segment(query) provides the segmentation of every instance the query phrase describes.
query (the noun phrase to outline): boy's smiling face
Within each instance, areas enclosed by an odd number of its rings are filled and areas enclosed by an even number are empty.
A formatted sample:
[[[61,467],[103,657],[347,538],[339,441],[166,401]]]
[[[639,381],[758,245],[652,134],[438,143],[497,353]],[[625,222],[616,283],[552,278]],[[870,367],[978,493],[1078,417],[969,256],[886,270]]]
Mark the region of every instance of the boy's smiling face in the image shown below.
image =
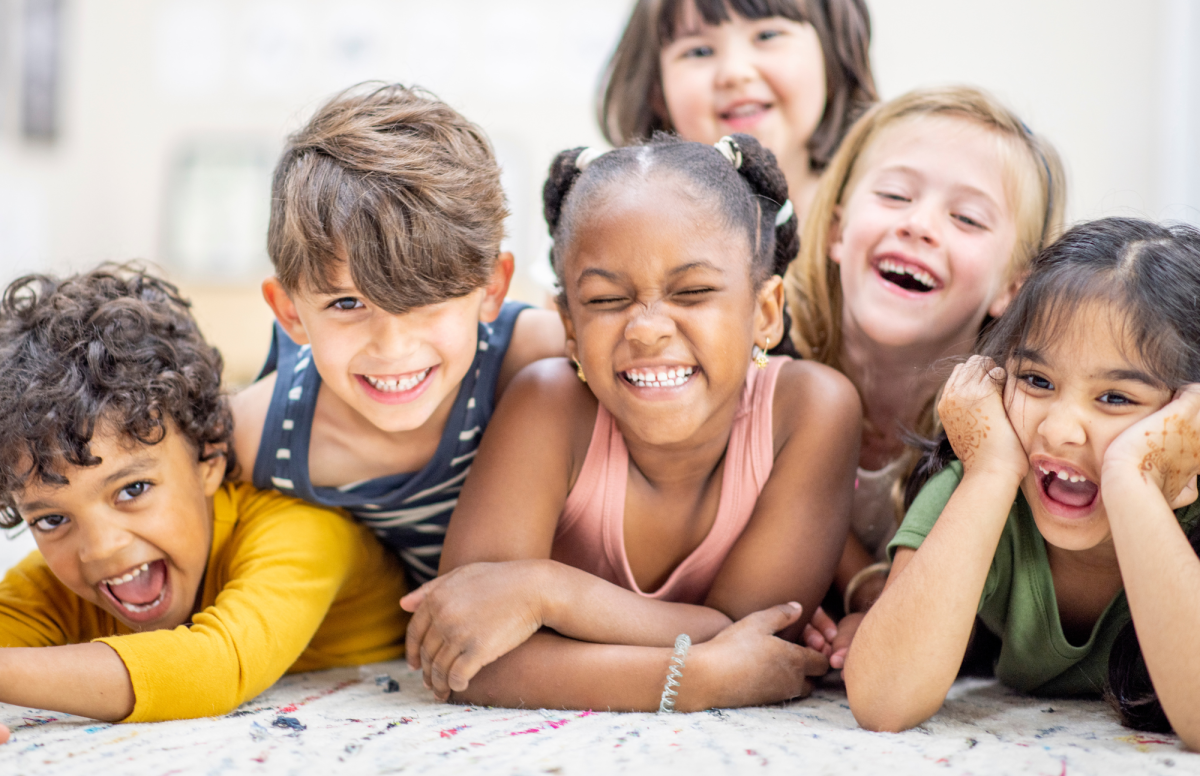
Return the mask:
[[[501,254],[490,282],[466,295],[397,314],[380,309],[355,288],[345,261],[330,271],[331,294],[302,289],[288,295],[275,277],[264,282],[263,294],[290,337],[299,344],[311,344],[313,360],[324,384],[334,396],[376,428],[389,433],[417,430],[455,399],[460,385],[474,360],[478,346],[478,323],[494,320],[500,311],[513,269],[511,254]]]
[[[102,459],[98,465],[87,467],[65,465],[62,472],[69,484],[59,486],[33,480],[14,500],[54,575],[75,594],[106,611],[135,631],[169,629],[190,621],[207,564],[212,537],[212,498],[224,479],[225,459],[221,455],[201,462],[194,446],[169,423],[166,435],[158,444],[146,445],[115,432],[109,424],[99,424],[90,445],[92,454]]]

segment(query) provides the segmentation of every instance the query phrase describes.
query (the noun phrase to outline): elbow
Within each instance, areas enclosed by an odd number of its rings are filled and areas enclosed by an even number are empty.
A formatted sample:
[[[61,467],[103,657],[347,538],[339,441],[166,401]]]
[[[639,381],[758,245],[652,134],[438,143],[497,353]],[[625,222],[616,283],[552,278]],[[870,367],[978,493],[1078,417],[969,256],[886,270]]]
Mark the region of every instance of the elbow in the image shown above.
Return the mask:
[[[863,676],[861,671],[856,671],[850,653],[843,674],[850,709],[858,725],[864,729],[874,732],[898,733],[919,725],[935,714],[941,703],[932,708],[926,708],[927,704],[878,677]]]

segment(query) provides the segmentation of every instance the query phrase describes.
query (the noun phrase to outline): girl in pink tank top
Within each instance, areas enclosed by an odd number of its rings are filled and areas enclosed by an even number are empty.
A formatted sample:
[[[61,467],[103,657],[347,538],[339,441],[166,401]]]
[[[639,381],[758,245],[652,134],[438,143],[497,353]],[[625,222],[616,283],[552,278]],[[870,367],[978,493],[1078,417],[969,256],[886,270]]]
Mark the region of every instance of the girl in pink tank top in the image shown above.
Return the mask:
[[[764,354],[786,329],[780,274],[797,251],[797,233],[784,178],[770,152],[749,136],[737,135],[711,147],[667,137],[601,154],[577,148],[557,156],[544,191],[570,359],[539,361],[515,377],[484,438],[447,532],[439,578],[403,599],[414,614],[408,632],[408,655],[438,697],[492,705],[649,710],[658,708],[676,636],[687,633],[693,642],[675,701],[680,710],[774,702],[804,694],[829,663],[822,654],[794,643],[830,584],[847,532],[861,424],[858,396],[847,379],[826,366]]]

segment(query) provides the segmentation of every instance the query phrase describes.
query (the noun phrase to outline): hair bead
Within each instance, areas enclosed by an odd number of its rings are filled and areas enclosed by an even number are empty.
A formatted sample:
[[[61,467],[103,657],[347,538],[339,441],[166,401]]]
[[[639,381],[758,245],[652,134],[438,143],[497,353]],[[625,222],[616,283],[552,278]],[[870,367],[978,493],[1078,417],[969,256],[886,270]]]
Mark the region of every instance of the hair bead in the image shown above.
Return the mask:
[[[585,147],[578,155],[575,160],[575,166],[581,173],[594,161],[601,156],[607,153],[607,149],[592,147]]]
[[[741,150],[736,140],[732,137],[727,135],[723,137],[713,145],[735,168],[740,170],[743,159]]]

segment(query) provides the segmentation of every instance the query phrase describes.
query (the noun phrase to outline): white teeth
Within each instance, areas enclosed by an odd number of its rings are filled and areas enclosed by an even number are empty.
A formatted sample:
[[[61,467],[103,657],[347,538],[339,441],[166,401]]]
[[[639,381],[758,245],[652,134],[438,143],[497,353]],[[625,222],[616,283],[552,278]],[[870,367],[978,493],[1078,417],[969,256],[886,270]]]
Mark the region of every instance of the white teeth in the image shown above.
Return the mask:
[[[143,572],[148,570],[150,564],[147,562],[127,573],[121,576],[102,580],[102,583],[112,586],[118,586],[129,582],[138,576]]]
[[[628,370],[622,374],[629,382],[638,387],[676,387],[684,384],[694,372],[694,367],[680,367],[676,368],[648,370]]]
[[[385,379],[377,378],[367,375],[363,375],[370,385],[381,392],[404,392],[414,388],[423,381],[431,369],[427,368],[419,372],[402,379]]]
[[[1061,480],[1067,481],[1072,483],[1087,482],[1088,478],[1081,474],[1072,474],[1062,470],[1057,471],[1048,469],[1041,465],[1036,466],[1042,476],[1052,475]]]
[[[878,267],[881,272],[885,272],[910,276],[928,288],[933,289],[936,285],[936,281],[933,276],[926,272],[911,266],[899,263],[888,259],[884,259],[879,262]]]
[[[141,605],[129,603],[120,600],[122,607],[133,613],[138,613],[147,611],[155,607],[160,603],[165,592],[165,587],[164,591],[157,596],[155,600],[147,604]]]

